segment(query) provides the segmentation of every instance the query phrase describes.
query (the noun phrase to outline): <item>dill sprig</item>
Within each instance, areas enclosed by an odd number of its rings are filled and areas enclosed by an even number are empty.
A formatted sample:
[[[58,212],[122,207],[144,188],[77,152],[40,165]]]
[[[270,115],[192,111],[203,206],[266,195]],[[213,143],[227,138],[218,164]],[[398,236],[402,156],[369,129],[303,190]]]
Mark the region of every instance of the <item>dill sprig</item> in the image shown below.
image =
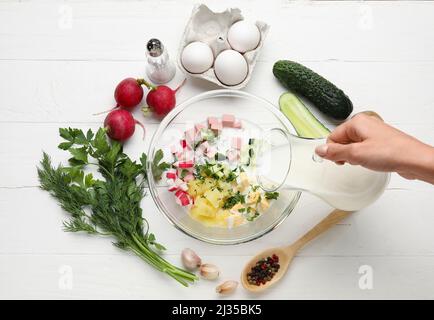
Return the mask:
[[[147,220],[142,217],[141,201],[145,195],[147,157],[143,153],[140,159],[140,163],[133,161],[123,152],[121,144],[115,141],[109,143],[106,134],[105,129],[101,128],[95,134],[89,129],[85,135],[81,129],[62,128],[58,130],[60,135],[65,141],[60,144],[59,148],[68,151],[72,155],[68,161],[69,166],[53,166],[49,157],[45,152],[38,168],[38,174],[41,188],[49,192],[58,202],[62,208],[70,214],[70,219],[64,222],[64,230],[70,232],[85,232],[89,234],[97,234],[116,238],[114,245],[121,249],[132,251],[140,258],[158,270],[167,274],[185,286],[190,282],[197,280],[197,276],[171,264],[159,255],[166,248],[157,242],[154,234],[150,233]],[[152,161],[153,174],[156,179],[160,179],[162,174],[170,165],[162,161],[163,157],[163,151],[159,150]],[[92,164],[97,167],[103,179],[95,179],[91,173],[86,173],[85,169]]]

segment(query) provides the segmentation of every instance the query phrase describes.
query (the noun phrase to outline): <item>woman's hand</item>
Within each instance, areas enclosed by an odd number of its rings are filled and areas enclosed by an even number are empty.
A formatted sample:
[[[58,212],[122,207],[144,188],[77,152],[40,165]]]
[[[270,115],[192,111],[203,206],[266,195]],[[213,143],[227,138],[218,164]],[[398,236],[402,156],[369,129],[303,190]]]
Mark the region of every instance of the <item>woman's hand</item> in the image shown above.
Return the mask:
[[[316,153],[322,157],[340,164],[349,163],[355,165],[360,165],[367,168],[378,171],[396,172],[408,179],[418,179],[434,183],[434,148],[425,144],[411,136],[385,123],[376,117],[364,114],[359,114],[337,127],[329,136],[325,145],[317,147]]]

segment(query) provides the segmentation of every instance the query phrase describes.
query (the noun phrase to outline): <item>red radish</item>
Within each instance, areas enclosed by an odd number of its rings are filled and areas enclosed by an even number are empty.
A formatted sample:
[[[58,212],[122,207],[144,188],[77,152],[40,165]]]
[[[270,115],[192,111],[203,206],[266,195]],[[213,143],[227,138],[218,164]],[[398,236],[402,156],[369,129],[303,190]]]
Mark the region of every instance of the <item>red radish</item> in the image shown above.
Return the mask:
[[[143,130],[143,139],[145,134],[145,129],[143,125],[138,121],[134,119],[130,112],[123,109],[117,109],[110,112],[107,116],[104,121],[104,126],[107,130],[107,134],[111,139],[119,141],[124,141],[131,137],[135,131],[135,125],[137,124],[141,126]]]
[[[114,94],[115,99],[117,103],[117,107],[119,107],[127,109],[131,109],[138,105],[142,100],[144,93],[143,89],[141,85],[142,83],[141,79],[127,78],[119,83],[116,88]]]
[[[186,80],[185,78],[182,83],[174,90],[167,86],[163,85],[158,86],[154,86],[144,81],[143,84],[147,86],[150,90],[147,95],[146,102],[148,106],[157,116],[161,117],[166,115],[175,107],[176,103],[176,93],[184,84]],[[147,114],[147,107],[142,110]]]
[[[141,85],[146,81],[143,79],[126,78],[117,85],[115,90],[114,95],[116,102],[116,106],[112,109],[94,114],[95,115],[103,114],[115,109],[120,108],[130,110],[130,111],[142,101],[144,93],[143,89]]]

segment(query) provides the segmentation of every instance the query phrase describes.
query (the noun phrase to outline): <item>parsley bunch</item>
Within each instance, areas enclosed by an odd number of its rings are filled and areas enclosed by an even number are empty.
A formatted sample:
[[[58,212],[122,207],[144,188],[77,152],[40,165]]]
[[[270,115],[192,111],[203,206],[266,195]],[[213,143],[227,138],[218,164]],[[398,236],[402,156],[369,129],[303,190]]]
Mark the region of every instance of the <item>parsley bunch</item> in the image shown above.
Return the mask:
[[[116,141],[108,142],[105,129],[100,128],[95,134],[89,129],[86,134],[80,129],[62,128],[58,130],[60,135],[65,141],[60,144],[59,148],[68,151],[72,157],[68,160],[69,166],[61,166],[53,167],[49,156],[45,153],[38,169],[38,174],[41,188],[47,191],[56,198],[61,207],[70,214],[70,219],[64,222],[65,231],[74,232],[85,232],[89,234],[97,234],[116,238],[114,245],[121,249],[132,251],[140,258],[158,270],[167,274],[185,286],[198,279],[196,275],[172,265],[160,256],[165,247],[157,242],[155,236],[149,232],[149,226],[146,219],[142,218],[142,211],[140,204],[145,194],[147,156],[143,153],[138,164],[131,160],[122,150],[122,145]],[[156,154],[152,162],[153,172],[156,179],[160,179],[162,174],[170,165],[162,161],[163,153],[160,149]],[[86,173],[85,168],[91,165],[96,166],[103,179],[95,179],[91,173]]]

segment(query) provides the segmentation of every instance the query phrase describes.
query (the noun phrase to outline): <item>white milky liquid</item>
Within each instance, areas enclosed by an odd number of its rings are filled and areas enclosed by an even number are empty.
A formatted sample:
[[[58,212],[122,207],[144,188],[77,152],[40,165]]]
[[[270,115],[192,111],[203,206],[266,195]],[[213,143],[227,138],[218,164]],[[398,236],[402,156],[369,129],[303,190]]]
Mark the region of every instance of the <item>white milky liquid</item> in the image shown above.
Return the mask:
[[[291,151],[289,151],[288,145],[282,145],[278,147],[273,147],[270,153],[272,166],[268,169],[268,176],[264,178],[269,181],[277,181],[282,182],[288,169],[288,162],[291,158],[290,169],[282,187],[287,187],[307,191],[321,198],[334,207],[342,210],[346,210],[350,211],[362,209],[375,201],[383,192],[389,180],[389,174],[371,171],[360,166],[355,166],[347,164],[339,166],[333,162],[317,157],[314,152],[315,147],[325,143],[325,139],[302,139],[295,137],[291,137]],[[286,164],[282,163],[286,158]]]

